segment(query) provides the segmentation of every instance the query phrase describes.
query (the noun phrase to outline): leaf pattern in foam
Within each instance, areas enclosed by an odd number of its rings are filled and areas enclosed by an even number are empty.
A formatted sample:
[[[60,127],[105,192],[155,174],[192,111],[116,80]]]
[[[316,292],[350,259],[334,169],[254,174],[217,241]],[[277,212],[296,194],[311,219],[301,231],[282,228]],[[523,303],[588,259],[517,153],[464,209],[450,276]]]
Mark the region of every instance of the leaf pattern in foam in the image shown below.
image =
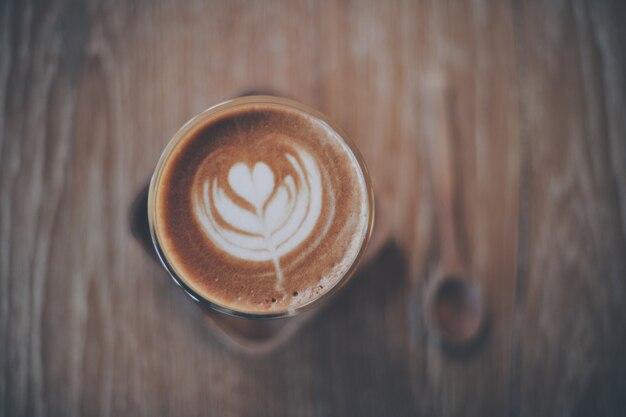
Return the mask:
[[[252,168],[240,162],[234,164],[229,168],[227,185],[237,195],[255,207],[256,213],[240,206],[219,186],[216,179],[207,179],[203,186],[202,197],[196,200],[196,213],[207,235],[219,248],[233,256],[251,261],[273,261],[278,276],[282,276],[278,259],[293,250],[312,234],[321,212],[322,198],[322,182],[319,168],[314,158],[305,151],[294,147],[294,155],[285,153],[286,162],[293,168],[293,175],[287,175],[280,184],[275,184],[275,175],[267,162],[257,162]],[[220,215],[218,220],[214,214]]]

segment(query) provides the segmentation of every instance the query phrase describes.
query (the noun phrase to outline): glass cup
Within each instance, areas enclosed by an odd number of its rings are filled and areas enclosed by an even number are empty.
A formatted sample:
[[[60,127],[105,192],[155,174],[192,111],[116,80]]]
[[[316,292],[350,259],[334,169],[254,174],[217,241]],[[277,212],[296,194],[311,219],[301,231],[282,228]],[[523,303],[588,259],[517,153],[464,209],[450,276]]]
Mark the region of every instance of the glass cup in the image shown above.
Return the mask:
[[[353,276],[366,251],[373,230],[375,210],[373,190],[370,177],[364,160],[356,147],[338,126],[321,113],[307,106],[288,99],[271,96],[246,96],[229,100],[211,107],[189,120],[172,138],[161,155],[150,182],[148,197],[148,221],[153,244],[159,259],[174,281],[194,300],[200,305],[207,314],[208,322],[231,344],[242,346],[249,344],[259,350],[259,346],[272,345],[277,339],[284,339],[285,334],[294,332],[298,322],[304,321],[304,317],[310,317],[319,307],[333,297]],[[294,309],[276,313],[253,313],[235,310],[219,304],[216,300],[201,296],[186,283],[183,275],[178,273],[168,259],[168,255],[159,242],[159,236],[154,219],[156,218],[156,198],[164,166],[180,142],[200,124],[225,112],[236,108],[259,104],[269,104],[287,107],[317,119],[327,125],[338,134],[353,154],[366,184],[369,213],[366,233],[354,262],[342,278],[328,291],[316,299]],[[300,321],[294,316],[303,317]],[[281,320],[262,320],[264,319],[283,319]]]

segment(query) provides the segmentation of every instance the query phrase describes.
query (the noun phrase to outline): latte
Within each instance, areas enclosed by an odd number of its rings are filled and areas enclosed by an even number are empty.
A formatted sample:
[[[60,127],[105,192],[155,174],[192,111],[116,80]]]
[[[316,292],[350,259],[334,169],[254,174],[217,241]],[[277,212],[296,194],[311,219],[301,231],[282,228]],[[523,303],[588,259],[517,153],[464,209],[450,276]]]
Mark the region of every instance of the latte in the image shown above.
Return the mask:
[[[332,290],[351,273],[368,240],[372,224],[372,194],[363,164],[341,135],[318,115],[297,103],[268,97],[248,97],[218,106],[198,116],[183,127],[163,154],[151,185],[151,221],[155,243],[163,262],[177,280],[194,298],[206,300],[217,308],[229,312],[268,316],[292,313]]]

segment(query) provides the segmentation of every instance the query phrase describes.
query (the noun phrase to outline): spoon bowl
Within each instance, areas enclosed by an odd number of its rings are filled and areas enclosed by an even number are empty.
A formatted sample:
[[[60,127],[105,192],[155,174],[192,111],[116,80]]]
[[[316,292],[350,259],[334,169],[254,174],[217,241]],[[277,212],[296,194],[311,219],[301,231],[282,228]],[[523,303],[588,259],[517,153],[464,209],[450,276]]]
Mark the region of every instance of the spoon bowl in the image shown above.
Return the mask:
[[[428,291],[426,307],[427,323],[432,333],[438,336],[446,345],[464,346],[472,343],[480,333],[484,319],[484,305],[480,289],[471,281],[461,275],[449,274],[440,277]]]

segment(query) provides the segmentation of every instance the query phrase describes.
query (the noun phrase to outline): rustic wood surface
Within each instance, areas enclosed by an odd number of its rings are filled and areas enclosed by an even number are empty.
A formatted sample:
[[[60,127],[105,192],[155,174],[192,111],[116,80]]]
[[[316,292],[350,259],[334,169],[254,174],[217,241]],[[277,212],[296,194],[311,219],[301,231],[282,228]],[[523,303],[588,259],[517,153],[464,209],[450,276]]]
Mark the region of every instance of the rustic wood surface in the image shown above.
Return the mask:
[[[626,416],[626,5],[620,1],[231,1],[48,1],[4,0],[0,2],[0,416],[410,416]],[[314,106],[335,119],[355,139],[369,164],[375,185],[390,207],[385,214],[392,230],[389,244],[337,299],[287,344],[268,356],[248,357],[226,348],[206,328],[200,312],[143,250],[129,232],[129,208],[171,135],[190,117],[212,104],[252,89],[269,90]],[[441,350],[431,339],[423,323],[422,298],[439,256],[431,180],[439,168],[425,157],[428,141],[435,141],[429,121],[428,71],[445,72],[451,92],[450,123],[461,254],[471,274],[485,292],[490,314],[488,333],[474,351],[461,355]]]

